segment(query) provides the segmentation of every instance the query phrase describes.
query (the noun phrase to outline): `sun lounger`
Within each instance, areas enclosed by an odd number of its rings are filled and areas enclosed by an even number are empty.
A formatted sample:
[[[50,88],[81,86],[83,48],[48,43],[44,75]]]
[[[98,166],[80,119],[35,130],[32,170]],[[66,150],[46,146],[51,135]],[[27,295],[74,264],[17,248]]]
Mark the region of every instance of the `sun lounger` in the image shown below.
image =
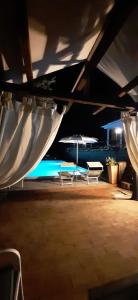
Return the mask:
[[[63,171],[59,171],[61,172],[57,172],[59,173],[59,177],[60,179],[61,185],[68,184],[73,184],[74,177],[74,173],[73,172]]]
[[[68,167],[73,167],[75,170],[76,165],[72,162],[63,162],[62,164],[61,162],[60,168],[61,166],[61,171],[57,172],[59,173],[59,177],[60,179],[61,185],[68,184],[73,184],[74,177],[75,175],[74,170],[70,171],[72,170],[67,170]]]
[[[87,179],[87,183],[89,184],[91,180],[96,182],[97,184],[99,180],[99,178],[100,176],[103,171],[103,166],[100,162],[96,162],[92,161],[94,162],[87,162],[88,170],[88,171],[82,174],[82,176],[86,181]]]

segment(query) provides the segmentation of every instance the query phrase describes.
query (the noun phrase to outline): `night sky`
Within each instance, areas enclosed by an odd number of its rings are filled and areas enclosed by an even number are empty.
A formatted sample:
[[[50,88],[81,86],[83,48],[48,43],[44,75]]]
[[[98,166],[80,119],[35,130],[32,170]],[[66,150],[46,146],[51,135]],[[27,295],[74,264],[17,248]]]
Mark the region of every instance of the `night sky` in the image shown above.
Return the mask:
[[[101,139],[102,139],[104,134],[105,130],[101,128],[101,126],[120,117],[120,112],[115,111],[117,110],[106,109],[101,112],[97,115],[95,116],[92,114],[93,110],[92,106],[73,104],[69,112],[66,113],[64,117],[59,130],[57,137],[57,139],[59,139],[65,136],[69,136],[75,134],[80,134],[93,137],[97,137]]]

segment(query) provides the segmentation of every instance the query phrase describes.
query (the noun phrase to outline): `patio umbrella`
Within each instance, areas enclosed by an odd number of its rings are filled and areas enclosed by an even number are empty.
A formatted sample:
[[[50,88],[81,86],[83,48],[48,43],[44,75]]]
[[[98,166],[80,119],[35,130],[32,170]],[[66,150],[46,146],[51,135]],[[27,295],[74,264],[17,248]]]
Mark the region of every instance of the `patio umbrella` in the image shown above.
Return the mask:
[[[64,143],[69,143],[76,144],[76,164],[78,164],[78,147],[79,149],[78,145],[81,144],[87,145],[85,144],[90,143],[94,143],[98,142],[98,139],[93,137],[89,137],[80,135],[74,135],[72,136],[63,138],[60,140],[58,141]]]

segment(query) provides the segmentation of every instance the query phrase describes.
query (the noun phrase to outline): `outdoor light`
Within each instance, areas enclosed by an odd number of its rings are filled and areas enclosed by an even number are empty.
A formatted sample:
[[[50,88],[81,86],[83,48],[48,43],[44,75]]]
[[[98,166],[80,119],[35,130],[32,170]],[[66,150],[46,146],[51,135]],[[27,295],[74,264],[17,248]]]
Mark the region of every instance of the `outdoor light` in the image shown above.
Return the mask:
[[[122,133],[122,128],[120,127],[116,128],[115,129],[116,134],[118,134]]]

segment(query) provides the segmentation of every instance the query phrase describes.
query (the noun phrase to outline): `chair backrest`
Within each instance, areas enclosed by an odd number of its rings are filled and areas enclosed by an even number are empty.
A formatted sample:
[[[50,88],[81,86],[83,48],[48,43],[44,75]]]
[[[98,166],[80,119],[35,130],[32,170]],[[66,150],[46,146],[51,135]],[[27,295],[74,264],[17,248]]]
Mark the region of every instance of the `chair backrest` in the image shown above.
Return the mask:
[[[2,294],[2,300],[7,300],[5,299],[14,300],[18,300],[19,296],[21,300],[25,299],[24,298],[23,291],[22,277],[21,264],[21,258],[19,252],[15,249],[6,249],[0,251],[0,279],[1,277],[0,284],[0,298]]]
[[[103,164],[102,166],[101,162],[97,162],[93,161],[94,162],[87,162],[87,164],[89,168],[89,169],[98,170],[103,170]]]
[[[59,173],[58,171],[60,178],[64,179],[65,178],[72,178],[73,176],[73,174],[67,171],[60,171]]]
[[[89,169],[87,175],[89,177],[99,177],[103,171],[101,168],[101,170],[99,169],[95,170]]]
[[[63,164],[62,162],[60,166],[63,167],[75,167],[77,165],[73,162],[63,162]]]

